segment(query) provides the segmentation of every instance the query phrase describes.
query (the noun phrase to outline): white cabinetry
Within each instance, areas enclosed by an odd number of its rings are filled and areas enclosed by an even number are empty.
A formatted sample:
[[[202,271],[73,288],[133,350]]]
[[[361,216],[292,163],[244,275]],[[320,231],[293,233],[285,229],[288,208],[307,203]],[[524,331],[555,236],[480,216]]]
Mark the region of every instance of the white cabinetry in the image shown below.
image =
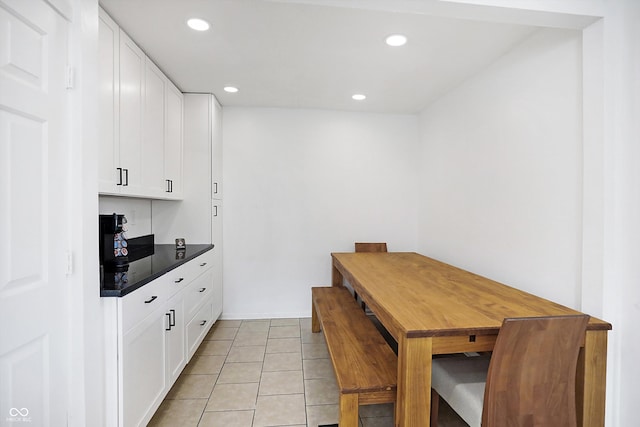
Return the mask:
[[[186,93],[184,97],[184,180],[183,202],[179,204],[157,200],[153,202],[153,232],[157,242],[170,244],[178,237],[184,237],[188,243],[214,243],[214,248],[210,251],[213,268],[206,280],[212,284],[204,293],[213,294],[211,307],[196,306],[191,303],[191,291],[197,291],[205,286],[186,290],[185,299],[187,318],[187,340],[190,351],[199,344],[201,326],[196,326],[210,318],[216,319],[221,315],[223,307],[223,267],[222,250],[223,246],[222,225],[223,204],[222,197],[222,109],[212,94],[192,94]],[[186,219],[176,221],[176,217]],[[195,295],[201,300],[203,295]]]
[[[167,386],[167,374],[166,350],[167,336],[165,329],[168,324],[165,313],[167,290],[167,282],[165,278],[159,278],[133,293],[118,300],[118,309],[121,327],[118,334],[119,388],[119,427],[146,425],[162,400]]]
[[[147,196],[157,199],[180,199],[182,195],[182,155],[183,145],[182,141],[183,123],[183,95],[150,59],[146,57],[145,70],[145,93],[144,116],[143,150],[142,178],[144,191]]]
[[[144,98],[145,55],[137,45],[121,30],[120,35],[120,91],[119,149],[120,155],[117,169],[116,186],[120,188],[120,194],[137,195],[142,194],[143,189],[141,165],[142,161],[142,121]]]
[[[127,295],[118,299],[116,306],[118,331],[117,345],[118,373],[118,427],[143,426],[147,424],[219,315],[214,316],[213,307],[221,304],[221,295],[214,294],[213,275],[213,252],[208,251]]]
[[[184,102],[183,95],[167,78],[165,82],[166,88],[165,133],[164,158],[164,177],[167,187],[167,197],[173,199],[182,199],[183,195],[183,114]]]
[[[180,199],[182,195],[182,140],[183,100],[180,92],[162,72],[104,11],[100,8],[99,35],[99,95],[100,131],[99,190],[101,194],[130,196],[150,198]]]
[[[100,193],[116,193],[120,190],[116,187],[116,173],[119,166],[119,90],[119,57],[120,31],[118,25],[100,8],[99,19],[99,77],[98,96],[99,102],[98,106],[99,112],[98,129],[99,145],[99,189]]]
[[[213,309],[215,318],[222,314],[222,302],[223,264],[222,250],[223,246],[223,200],[212,200],[212,243],[214,244],[213,255],[213,279],[215,288],[214,293],[219,294],[220,298],[215,299]]]
[[[165,329],[167,342],[165,347],[166,363],[166,378],[170,387],[179,376],[186,364],[186,360],[185,321],[183,290],[170,299],[166,307],[165,313],[167,324]]]
[[[222,108],[215,98],[212,97],[211,104],[211,133],[212,155],[211,161],[212,173],[212,199],[222,200],[223,196],[223,185],[222,181],[223,173],[222,161],[223,157],[222,130]]]
[[[99,168],[99,192],[106,194],[136,194],[142,189],[140,179],[142,116],[144,72],[145,55],[104,11],[100,9],[99,22],[99,146],[100,151]]]
[[[144,161],[142,165],[142,184],[149,197],[163,197],[166,189],[164,178],[164,154],[165,132],[164,125],[166,92],[165,77],[161,70],[147,58],[145,62],[144,120],[144,131],[142,136],[143,154]]]
[[[135,426],[146,425],[164,396],[164,392],[167,388],[166,365],[166,356],[165,352],[167,337],[165,331],[166,319],[164,307],[161,306],[123,335],[121,357],[122,387],[121,394],[124,398],[120,400],[122,410],[120,426]]]
[[[155,236],[156,242],[167,244],[173,243],[176,237],[184,237],[187,243],[212,243],[212,224],[216,212],[212,200],[221,200],[221,148],[213,148],[222,146],[222,109],[212,94],[195,94],[185,93],[184,98],[184,151],[183,195],[181,204],[154,200],[152,232]],[[214,251],[222,252],[221,232],[218,232]],[[219,178],[215,178],[219,194],[215,194],[214,169],[219,174]],[[221,212],[217,215],[221,218]],[[175,220],[180,218],[185,220]]]

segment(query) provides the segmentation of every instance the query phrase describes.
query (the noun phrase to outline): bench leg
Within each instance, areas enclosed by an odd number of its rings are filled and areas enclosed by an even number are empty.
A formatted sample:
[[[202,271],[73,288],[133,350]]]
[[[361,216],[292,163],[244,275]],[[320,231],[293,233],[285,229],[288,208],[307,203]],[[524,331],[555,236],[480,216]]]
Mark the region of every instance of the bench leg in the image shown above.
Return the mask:
[[[312,301],[312,332],[315,333],[320,332],[321,329],[319,319],[316,311],[315,304],[314,305]]]
[[[359,423],[358,416],[358,405],[359,407],[358,398],[358,394],[341,394],[339,404],[339,427],[358,427]]]

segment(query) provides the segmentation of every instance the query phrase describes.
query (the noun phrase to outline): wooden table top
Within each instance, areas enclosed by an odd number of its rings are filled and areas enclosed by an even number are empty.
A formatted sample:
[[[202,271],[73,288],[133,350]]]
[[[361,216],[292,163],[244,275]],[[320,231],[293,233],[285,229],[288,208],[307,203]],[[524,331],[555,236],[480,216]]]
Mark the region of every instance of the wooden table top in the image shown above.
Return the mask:
[[[580,312],[542,298],[416,253],[389,252],[385,253],[332,253],[334,266],[362,297],[386,326],[409,337],[471,335],[491,335],[497,333],[505,317],[527,317],[576,314]],[[589,321],[588,330],[611,330],[611,324],[593,317]]]

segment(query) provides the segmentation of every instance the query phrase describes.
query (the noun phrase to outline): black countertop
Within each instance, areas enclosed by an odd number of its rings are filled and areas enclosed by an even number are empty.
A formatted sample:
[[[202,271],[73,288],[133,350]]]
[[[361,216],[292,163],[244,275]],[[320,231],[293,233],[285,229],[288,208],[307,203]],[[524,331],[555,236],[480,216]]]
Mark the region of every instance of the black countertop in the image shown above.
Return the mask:
[[[192,245],[188,245],[185,250],[177,251],[174,244],[165,244],[163,245],[154,245],[152,253],[139,259],[130,262],[126,271],[119,272],[109,271],[101,266],[101,276],[100,297],[121,297],[141,287],[186,262],[212,249],[215,246],[210,244]]]

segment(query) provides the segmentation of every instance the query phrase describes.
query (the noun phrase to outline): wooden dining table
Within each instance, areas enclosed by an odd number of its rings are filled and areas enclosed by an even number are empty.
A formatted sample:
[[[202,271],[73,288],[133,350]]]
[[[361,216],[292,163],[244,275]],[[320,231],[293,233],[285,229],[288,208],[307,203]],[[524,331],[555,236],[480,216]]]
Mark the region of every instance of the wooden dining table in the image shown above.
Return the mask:
[[[491,351],[504,318],[579,314],[580,312],[545,299],[416,253],[391,252],[386,253],[332,253],[332,286],[343,286],[348,282],[398,343],[398,380],[395,425],[403,427],[428,427],[430,423],[431,364],[433,355]],[[612,324],[591,316],[580,353],[576,378],[577,414],[579,426],[604,427],[606,372],[607,336]]]

